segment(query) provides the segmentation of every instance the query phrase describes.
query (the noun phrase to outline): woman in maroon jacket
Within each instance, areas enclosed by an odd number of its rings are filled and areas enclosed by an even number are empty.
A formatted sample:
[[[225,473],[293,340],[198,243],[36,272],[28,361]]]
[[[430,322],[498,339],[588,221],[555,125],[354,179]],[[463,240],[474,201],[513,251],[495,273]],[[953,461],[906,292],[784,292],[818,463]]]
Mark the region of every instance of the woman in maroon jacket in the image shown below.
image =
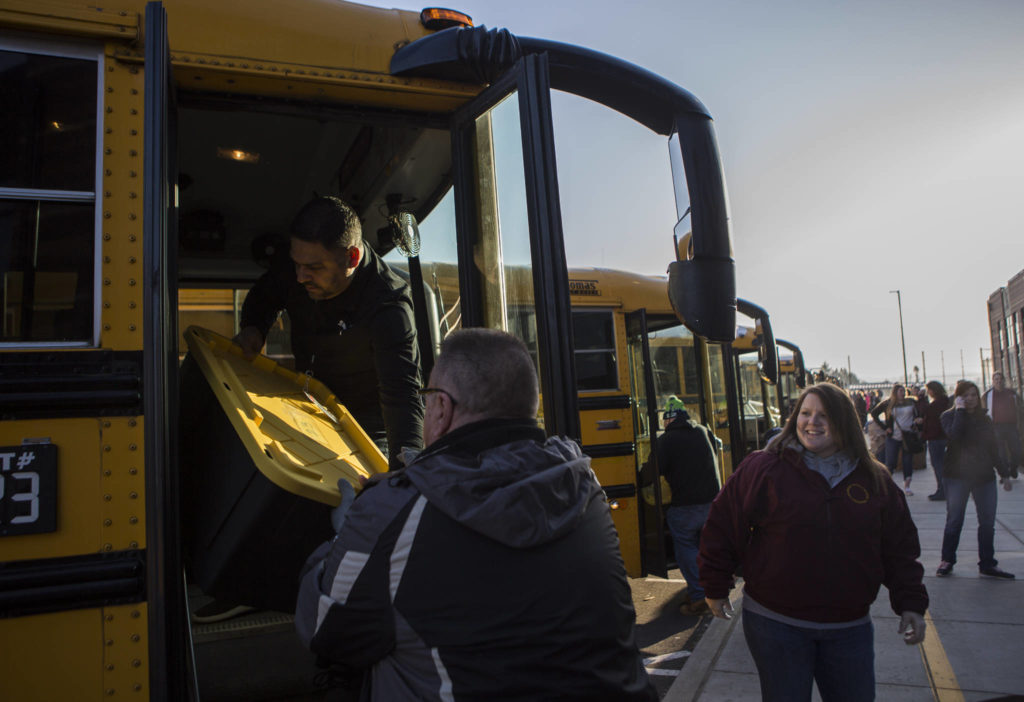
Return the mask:
[[[899,631],[909,645],[923,641],[928,596],[923,584],[918,536],[904,497],[881,465],[870,456],[853,404],[844,390],[825,382],[804,389],[782,433],[763,451],[753,453],[744,460],[713,503],[702,534],[698,568],[709,606],[716,617],[730,618],[728,593],[741,566],[744,578],[743,623],[745,636],[759,673],[763,700],[810,700],[815,681],[824,702],[875,699],[873,632],[869,610],[882,583],[888,588],[892,608],[900,617]]]

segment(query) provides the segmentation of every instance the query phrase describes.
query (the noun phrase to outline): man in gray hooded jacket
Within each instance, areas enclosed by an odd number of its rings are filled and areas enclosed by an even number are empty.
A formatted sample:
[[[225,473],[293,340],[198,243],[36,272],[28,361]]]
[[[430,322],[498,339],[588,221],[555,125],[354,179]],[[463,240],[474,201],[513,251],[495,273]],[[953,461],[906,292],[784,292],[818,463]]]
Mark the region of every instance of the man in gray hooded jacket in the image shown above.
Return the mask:
[[[408,466],[362,492],[348,511],[335,540],[319,547],[306,564],[297,605],[296,626],[301,637],[317,655],[336,664],[367,669],[361,700],[558,699],[650,701],[658,699],[645,673],[634,639],[635,613],[607,502],[586,458],[571,440],[546,436],[537,425],[538,385],[534,365],[523,343],[506,333],[472,328],[448,336],[426,389],[425,448]]]

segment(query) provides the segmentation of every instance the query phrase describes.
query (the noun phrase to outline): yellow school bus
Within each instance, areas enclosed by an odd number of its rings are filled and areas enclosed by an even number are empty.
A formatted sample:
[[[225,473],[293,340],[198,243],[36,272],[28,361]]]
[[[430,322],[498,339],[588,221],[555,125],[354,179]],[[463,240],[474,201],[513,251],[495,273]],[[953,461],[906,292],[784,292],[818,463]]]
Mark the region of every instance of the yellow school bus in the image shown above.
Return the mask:
[[[677,210],[662,236],[693,230],[687,255],[670,263],[667,290],[671,310],[696,339],[729,344],[735,332],[735,280],[725,187],[710,113],[691,93],[643,69],[588,49],[474,26],[470,18],[447,10],[400,11],[318,0],[168,0],[164,1],[0,0],[0,301],[0,698],[15,700],[302,699],[316,670],[305,651],[297,650],[287,613],[218,628],[189,625],[194,591],[183,534],[208,504],[183,486],[182,436],[179,397],[180,325],[198,323],[218,295],[241,296],[279,251],[290,217],[315,193],[337,195],[357,208],[368,244],[407,263],[415,303],[425,375],[433,362],[432,329],[485,326],[511,330],[537,349],[545,430],[603,444],[580,420],[570,283],[563,240],[551,104],[552,92],[568,93],[621,113],[666,139]],[[435,289],[458,301],[456,316],[436,317],[427,293]],[[278,558],[269,543],[261,562],[272,570]],[[285,356],[275,339],[267,351]]]
[[[722,441],[720,456],[724,479],[731,471],[731,451],[728,418],[734,411],[735,397],[726,385],[728,346],[708,343],[681,324],[669,304],[667,279],[604,269],[573,269],[569,275],[582,446],[610,501],[627,571],[633,576],[652,574],[665,576],[672,551],[666,545],[663,511],[657,468],[643,481],[639,472],[653,459],[652,443],[664,428],[664,411],[684,405],[691,417],[713,428]]]

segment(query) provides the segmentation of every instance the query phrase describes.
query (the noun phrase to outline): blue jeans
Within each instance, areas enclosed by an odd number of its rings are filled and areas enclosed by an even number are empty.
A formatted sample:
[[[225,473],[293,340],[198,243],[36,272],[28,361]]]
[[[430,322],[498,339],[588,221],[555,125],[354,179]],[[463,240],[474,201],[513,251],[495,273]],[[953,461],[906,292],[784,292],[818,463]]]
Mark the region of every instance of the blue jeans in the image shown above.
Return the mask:
[[[945,451],[947,439],[926,440],[928,453],[936,480],[937,488],[936,494],[942,495],[944,492],[943,471]]]
[[[895,473],[897,460],[902,448],[902,441],[887,437],[885,444],[885,464],[891,473]],[[902,470],[904,479],[908,480],[912,478],[913,470],[913,454],[906,450],[902,450]]]
[[[809,702],[812,697],[812,682],[816,682],[823,702],[863,702],[875,699],[873,626],[870,622],[850,627],[823,630],[793,626],[744,610],[742,616],[745,637],[759,674],[763,702]]]
[[[942,545],[942,560],[952,564],[956,562],[956,554],[963,525],[968,497],[973,497],[978,519],[978,533],[979,569],[994,568],[998,563],[994,556],[994,528],[997,500],[997,483],[994,479],[977,485],[961,479],[946,477],[945,485],[947,516]]]
[[[690,601],[699,601],[704,599],[705,593],[699,582],[697,559],[701,530],[708,517],[710,503],[681,506],[671,506],[666,509],[666,518],[673,542],[676,560],[680,570],[688,585],[688,596]]]
[[[1021,464],[1022,456],[1021,439],[1018,432],[1016,424],[1008,423],[993,423],[997,444],[1001,455],[1004,461],[1012,473],[1016,471]]]

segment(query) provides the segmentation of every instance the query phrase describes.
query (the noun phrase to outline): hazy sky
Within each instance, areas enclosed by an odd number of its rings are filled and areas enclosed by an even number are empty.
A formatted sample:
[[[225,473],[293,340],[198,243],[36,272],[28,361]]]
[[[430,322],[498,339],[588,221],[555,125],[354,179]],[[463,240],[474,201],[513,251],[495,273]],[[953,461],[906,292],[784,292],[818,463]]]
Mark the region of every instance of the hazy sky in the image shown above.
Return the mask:
[[[986,300],[1024,265],[1024,0],[797,2],[638,0],[614,3],[579,0],[452,1],[449,6],[469,12],[476,24],[586,46],[644,66],[694,93],[713,114],[729,190],[739,295],[769,309],[777,335],[799,344],[809,365],[847,366],[866,381],[903,378],[896,290],[901,290],[908,367],[921,366],[923,351],[928,378],[941,378],[940,354],[944,353],[947,382],[961,376],[961,350],[967,375],[980,375],[979,347],[990,356]],[[560,190],[570,265],[593,265],[662,274],[670,258],[674,209],[665,139],[577,99],[556,99],[555,108]]]

